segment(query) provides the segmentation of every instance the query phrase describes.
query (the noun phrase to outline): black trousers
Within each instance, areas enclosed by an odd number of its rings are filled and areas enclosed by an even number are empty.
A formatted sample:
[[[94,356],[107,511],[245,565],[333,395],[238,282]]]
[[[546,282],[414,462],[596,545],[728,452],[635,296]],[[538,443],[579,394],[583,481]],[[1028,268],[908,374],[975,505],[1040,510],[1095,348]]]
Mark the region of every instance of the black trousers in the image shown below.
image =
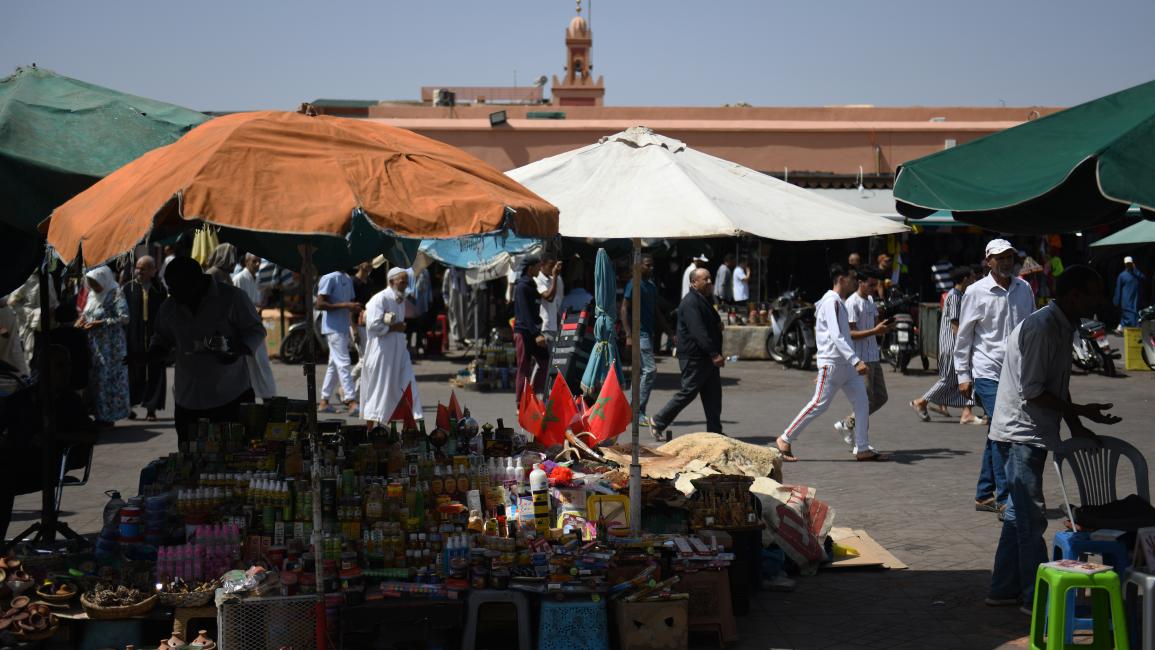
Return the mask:
[[[177,402],[174,407],[174,423],[178,436],[178,442],[195,439],[197,420],[206,419],[212,422],[237,422],[239,418],[239,406],[244,403],[252,403],[256,401],[254,391],[250,388],[230,402],[217,407],[206,409],[192,409],[184,407]]]
[[[129,376],[130,400],[132,405],[141,405],[151,412],[165,409],[167,387],[166,362],[162,359],[134,362],[129,365]]]
[[[707,432],[722,433],[721,415],[722,399],[722,388],[720,378],[720,370],[710,359],[693,357],[691,358],[679,357],[679,364],[681,371],[681,388],[659,413],[652,418],[655,428],[665,428],[671,424],[681,411],[691,403],[696,397],[700,398],[705,414]]]

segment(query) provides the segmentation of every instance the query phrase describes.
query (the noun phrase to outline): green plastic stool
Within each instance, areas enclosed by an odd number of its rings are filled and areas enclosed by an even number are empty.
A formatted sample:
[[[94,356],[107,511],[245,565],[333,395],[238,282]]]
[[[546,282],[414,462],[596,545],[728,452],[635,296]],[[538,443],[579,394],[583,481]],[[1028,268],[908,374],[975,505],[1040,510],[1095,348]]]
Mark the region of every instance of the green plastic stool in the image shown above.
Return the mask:
[[[1033,650],[1044,650],[1076,648],[1081,650],[1087,648],[1129,650],[1129,640],[1126,628],[1126,619],[1119,577],[1113,570],[1089,575],[1040,565],[1037,572],[1031,623],[1030,646]],[[1066,595],[1069,589],[1091,588],[1094,639],[1092,645],[1070,645],[1065,642],[1066,609],[1068,601]],[[1044,631],[1047,639],[1044,644]]]

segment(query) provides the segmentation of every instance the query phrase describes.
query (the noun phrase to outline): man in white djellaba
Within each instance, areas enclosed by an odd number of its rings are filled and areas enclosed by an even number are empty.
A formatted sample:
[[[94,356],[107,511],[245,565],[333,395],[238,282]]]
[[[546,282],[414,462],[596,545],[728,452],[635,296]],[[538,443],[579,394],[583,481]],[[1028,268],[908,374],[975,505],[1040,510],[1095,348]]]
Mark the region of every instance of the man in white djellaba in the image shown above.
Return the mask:
[[[374,295],[366,307],[365,318],[367,337],[361,377],[361,400],[362,412],[370,427],[387,422],[396,410],[405,393],[406,388],[410,388],[411,402],[410,406],[415,419],[423,418],[422,409],[406,339],[405,312],[405,299],[408,277],[405,269],[394,267],[387,273],[389,287]]]

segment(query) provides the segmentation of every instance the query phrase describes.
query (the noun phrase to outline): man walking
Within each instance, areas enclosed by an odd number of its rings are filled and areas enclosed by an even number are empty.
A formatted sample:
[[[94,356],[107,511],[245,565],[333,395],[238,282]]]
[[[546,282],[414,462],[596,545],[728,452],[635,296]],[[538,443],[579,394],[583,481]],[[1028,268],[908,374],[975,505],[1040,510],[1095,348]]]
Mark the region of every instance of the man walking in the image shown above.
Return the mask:
[[[134,279],[124,286],[123,292],[129,311],[129,322],[126,329],[129,366],[129,389],[131,405],[141,404],[146,410],[145,420],[156,421],[156,411],[165,409],[167,387],[166,360],[162,358],[151,359],[146,355],[156,328],[157,316],[161,305],[167,297],[167,293],[156,277],[157,270],[154,258],[146,255],[136,261]],[[136,413],[130,411],[129,419],[136,419]]]
[[[1055,301],[1027,317],[1012,331],[1007,340],[989,438],[1006,460],[1005,469],[1009,495],[1002,530],[995,556],[990,589],[986,603],[993,606],[1021,604],[1023,612],[1030,614],[1037,567],[1048,559],[1043,536],[1047,523],[1042,482],[1046,467],[1047,452],[1056,450],[1059,444],[1060,419],[1066,421],[1072,437],[1098,439],[1083,425],[1080,417],[1102,424],[1119,423],[1120,418],[1103,413],[1113,404],[1075,404],[1070,393],[1071,339],[1081,318],[1092,316],[1099,305],[1103,289],[1101,276],[1088,266],[1077,265],[1067,268],[1057,281]]]
[[[993,239],[985,247],[985,257],[990,273],[967,290],[962,299],[954,358],[960,393],[977,401],[990,417],[994,412],[1007,339],[1013,329],[1034,311],[1034,297],[1029,285],[1013,273],[1017,250],[1005,239]],[[1004,468],[1006,461],[988,437],[985,446],[980,473],[976,488],[975,507],[978,511],[1000,512],[1005,508],[1007,496],[1006,478]]]
[[[328,414],[336,411],[331,404],[339,384],[350,416],[358,417],[357,397],[349,351],[351,343],[351,330],[353,319],[363,307],[356,302],[353,282],[349,275],[339,270],[322,276],[319,284],[316,309],[322,312],[322,334],[326,337],[329,351],[328,362],[318,409]]]
[[[277,389],[266,346],[262,346],[252,351],[252,356],[246,357],[253,389],[256,396],[264,400],[276,397]],[[244,255],[243,268],[232,276],[233,285],[247,295],[259,315],[261,310],[263,301],[256,275],[260,268],[261,258],[251,254]]]
[[[365,311],[366,339],[360,389],[364,416],[370,428],[385,424],[397,410],[408,389],[411,401],[407,404],[416,420],[423,418],[421,402],[406,340],[405,299],[408,287],[408,275],[405,269],[394,267],[387,272],[388,287],[375,295],[367,302]]]
[[[546,340],[547,351],[557,339],[560,323],[560,306],[563,302],[565,293],[563,280],[561,276],[562,265],[553,254],[547,253],[542,256],[543,261],[539,272],[535,277],[535,283],[541,300],[540,315],[542,322],[541,331]]]
[[[700,397],[706,417],[706,431],[722,434],[721,414],[722,398],[720,370],[726,363],[721,353],[722,341],[722,322],[712,303],[713,285],[709,269],[697,268],[691,275],[691,290],[681,302],[678,308],[677,338],[678,342],[678,359],[681,372],[681,388],[659,413],[651,419],[651,432],[656,441],[667,440],[666,430],[681,411],[696,397]]]
[[[1142,284],[1147,276],[1137,269],[1131,256],[1125,256],[1124,261],[1125,269],[1118,275],[1114,295],[1114,303],[1121,311],[1121,319],[1116,333],[1122,334],[1122,327],[1138,327],[1138,314]]]
[[[868,367],[864,377],[868,401],[868,413],[872,414],[880,409],[888,399],[878,342],[878,338],[894,328],[893,323],[889,318],[879,323],[878,318],[879,313],[874,298],[881,275],[877,269],[858,267],[857,289],[845,302],[850,334],[856,354]],[[836,431],[841,432],[847,445],[853,445],[853,434],[856,423],[855,413],[835,424]]]
[[[868,423],[868,399],[863,377],[867,372],[867,364],[860,359],[853,346],[845,302],[857,286],[857,269],[847,270],[835,263],[830,270],[832,287],[815,306],[818,374],[814,396],[776,440],[776,445],[786,462],[794,462],[798,459],[792,452],[792,444],[810,423],[827,410],[835,393],[841,389],[852,403],[855,415],[854,438],[854,451],[857,461],[887,461],[889,457],[874,450],[869,444]]]
[[[638,406],[639,422],[648,423],[646,415],[649,398],[651,394],[656,373],[656,367],[653,350],[656,323],[662,331],[669,331],[663,315],[657,308],[658,289],[652,279],[654,268],[653,256],[647,254],[641,257],[641,274],[642,278],[641,291],[639,345],[641,365]],[[632,278],[625,287],[619,317],[624,329],[627,346],[632,345],[633,304],[634,294]]]
[[[717,270],[715,285],[715,293],[718,303],[723,306],[729,306],[734,300],[732,286],[732,271],[735,265],[733,254],[728,253],[723,256],[723,262]]]
[[[517,366],[515,381],[515,399],[519,405],[522,392],[529,382],[535,395],[541,395],[544,391],[549,353],[542,330],[541,317],[541,298],[535,279],[541,268],[541,257],[531,254],[521,259],[522,269],[513,287],[514,317],[514,339]]]

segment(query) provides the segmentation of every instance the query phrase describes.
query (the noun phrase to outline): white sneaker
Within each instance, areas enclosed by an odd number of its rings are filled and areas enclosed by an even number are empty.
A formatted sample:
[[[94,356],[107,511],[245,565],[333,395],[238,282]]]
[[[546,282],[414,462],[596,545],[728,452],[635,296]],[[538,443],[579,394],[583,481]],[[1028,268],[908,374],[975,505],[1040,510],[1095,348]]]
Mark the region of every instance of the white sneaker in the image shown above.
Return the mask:
[[[853,429],[847,427],[843,421],[840,420],[835,423],[834,428],[836,432],[840,433],[845,444],[849,446],[853,446]]]

